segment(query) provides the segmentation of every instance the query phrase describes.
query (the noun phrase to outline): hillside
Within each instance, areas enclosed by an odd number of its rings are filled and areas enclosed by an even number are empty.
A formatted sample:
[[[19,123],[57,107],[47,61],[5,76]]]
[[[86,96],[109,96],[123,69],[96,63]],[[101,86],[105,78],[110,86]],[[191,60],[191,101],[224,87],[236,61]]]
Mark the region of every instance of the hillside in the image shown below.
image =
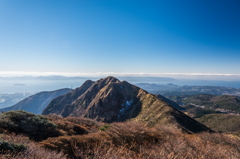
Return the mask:
[[[166,98],[163,96],[162,95],[157,95],[158,98],[162,99],[164,101],[172,106],[177,109],[180,110],[189,116],[193,118],[199,118],[207,114],[214,114],[214,113],[223,113],[219,111],[216,111],[212,109],[209,109],[209,108],[203,108],[203,107],[199,107],[195,105],[187,104],[186,106],[185,104],[178,101],[176,99],[178,99],[178,100],[181,99],[180,97],[177,96],[175,96],[175,101],[171,100],[170,99]],[[179,103],[184,104],[180,106],[180,104]],[[177,102],[175,102],[176,100]],[[178,104],[177,102],[179,102]]]
[[[194,105],[198,107],[206,108],[227,113],[236,113],[234,114],[240,113],[240,98],[236,96],[226,95],[222,95],[218,96],[205,94],[201,94],[199,95],[191,95],[173,96],[165,96],[168,98],[175,101],[180,104],[182,105],[186,105],[189,104]]]
[[[0,112],[3,111],[5,112],[11,110],[23,110],[34,113],[35,114],[41,114],[41,113],[46,106],[50,103],[51,100],[59,96],[67,93],[71,91],[72,91],[72,89],[64,88],[66,89],[61,89],[53,91],[48,91],[38,93],[30,96],[26,98],[14,105],[13,106],[1,109],[0,108]]]
[[[96,121],[88,118],[74,117],[63,118],[55,114],[47,115],[49,116],[38,115],[24,111],[20,110],[0,113],[0,150],[1,148],[0,158],[13,159],[24,159],[28,158],[41,159],[62,159],[85,158],[95,158],[104,159],[109,158],[144,159],[148,158],[155,159],[163,158],[167,159],[178,158],[209,158],[213,159],[226,158],[239,158],[240,154],[239,149],[240,145],[240,141],[237,136],[224,134],[206,132],[194,134],[185,133],[171,126],[161,125],[155,127],[149,128],[142,122],[120,122],[108,124]]]
[[[212,110],[214,109],[203,108],[194,106],[194,105],[189,104],[187,105],[182,106],[186,109],[182,111],[188,114],[188,115],[194,118],[199,118],[207,114],[223,114],[223,112]]]
[[[163,124],[168,125],[172,125],[181,129],[188,132],[194,132],[209,131],[211,130],[183,113],[165,102],[156,96],[148,93],[144,90],[125,81],[120,81],[113,77],[106,77],[108,78],[101,79],[92,84],[88,81],[89,85],[85,83],[78,89],[82,90],[78,97],[74,101],[66,99],[71,95],[67,94],[59,97],[52,100],[49,104],[44,110],[42,114],[45,115],[52,113],[55,113],[63,116],[64,117],[70,116],[77,117],[85,117],[95,119],[99,121],[108,122],[108,123],[122,121],[129,119],[133,121],[140,121],[151,127]],[[60,101],[68,101],[69,103],[65,102],[63,103]],[[81,92],[86,89],[84,93]]]
[[[220,132],[230,133],[234,133],[238,135],[240,135],[240,116],[236,115],[220,114],[209,114],[197,119],[197,120],[203,124],[211,128],[212,130]]]

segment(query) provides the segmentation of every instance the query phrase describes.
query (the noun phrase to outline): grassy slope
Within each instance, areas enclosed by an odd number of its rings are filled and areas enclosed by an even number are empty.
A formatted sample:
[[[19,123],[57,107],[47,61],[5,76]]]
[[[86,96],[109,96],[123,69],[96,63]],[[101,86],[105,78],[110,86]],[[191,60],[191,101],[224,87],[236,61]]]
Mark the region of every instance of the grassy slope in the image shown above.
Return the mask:
[[[40,122],[45,121],[45,123],[53,122],[56,126],[55,129],[61,132],[58,137],[49,137],[45,140],[38,142],[33,141],[22,135],[8,134],[5,130],[9,129],[14,132],[16,130],[6,126],[5,126],[3,131],[0,124],[0,140],[13,145],[19,144],[23,145],[27,148],[20,153],[17,152],[1,151],[0,158],[15,158],[19,159],[30,158],[37,158],[35,159],[47,158],[51,159],[58,158],[66,158],[65,154],[69,158],[98,158],[102,159],[119,158],[129,158],[127,159],[137,158],[141,159],[150,158],[156,159],[163,158],[169,159],[176,158],[211,158],[215,159],[224,158],[240,158],[240,153],[239,149],[240,145],[240,141],[239,139],[216,133],[210,133],[190,134],[184,133],[173,127],[161,125],[151,128],[147,127],[143,122],[122,122],[109,124],[103,126],[104,123],[100,123],[91,119],[70,117],[64,118],[53,114],[48,117],[48,122],[45,117],[38,121],[35,120],[38,116],[21,111],[16,111],[1,115],[6,122],[11,123],[5,125],[18,124],[18,121],[12,120],[12,115],[15,114],[15,119],[22,118],[22,120],[27,120],[35,122]],[[82,128],[87,131],[83,133],[78,131]],[[26,135],[32,135],[27,132],[23,132]],[[0,141],[0,147],[5,146]],[[31,126],[30,124],[28,130]]]
[[[90,157],[91,158],[137,158],[141,159],[150,158],[156,159],[163,158],[169,159],[176,158],[211,158],[215,159],[224,158],[239,158],[240,154],[239,149],[240,143],[238,138],[233,138],[215,133],[189,134],[183,133],[171,127],[161,126],[152,128],[146,127],[143,123],[135,122],[126,122],[122,123],[113,123],[104,131],[100,131],[80,136],[63,136],[56,138],[50,138],[39,143],[44,147],[53,150],[64,150],[64,153],[70,154],[74,154],[80,158]]]
[[[230,133],[236,133],[240,134],[240,116],[235,115],[221,114],[209,114],[197,119],[197,120],[207,126],[216,131]]]
[[[174,108],[165,102],[161,100],[155,96],[146,92],[140,88],[138,96],[142,105],[141,110],[141,111],[138,116],[134,119],[137,121],[141,121],[146,122],[148,126],[163,125],[168,125],[175,126],[189,132],[193,132],[210,131],[207,127],[199,123],[175,108]]]

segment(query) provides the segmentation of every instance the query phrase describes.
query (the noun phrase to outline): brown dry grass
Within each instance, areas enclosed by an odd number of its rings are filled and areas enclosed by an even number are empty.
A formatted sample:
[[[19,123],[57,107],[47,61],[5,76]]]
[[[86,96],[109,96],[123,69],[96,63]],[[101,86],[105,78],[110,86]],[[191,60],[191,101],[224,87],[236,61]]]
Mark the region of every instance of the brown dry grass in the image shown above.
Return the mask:
[[[160,126],[162,127],[148,128],[141,123],[130,123],[126,122],[124,123],[115,123],[105,131],[83,135],[73,136],[63,136],[56,138],[49,138],[40,143],[43,147],[58,151],[63,150],[67,154],[73,154],[79,158],[138,158],[142,159],[149,158],[187,158],[214,158],[218,159],[223,158],[240,158],[240,140],[236,138],[232,138],[222,134],[214,133],[188,134],[184,133],[179,130],[173,128]]]
[[[99,127],[103,125],[103,123],[97,121],[89,118],[77,117],[66,117],[68,118],[64,118],[64,120],[75,123],[76,124],[82,125],[82,126],[90,128],[95,127]]]
[[[48,115],[47,116],[49,121],[50,121],[57,125],[57,129],[62,131],[60,132],[64,133],[61,135],[78,135],[85,134],[91,132],[97,132],[99,128],[100,127],[105,123],[98,122],[95,120],[87,118],[77,117],[71,117],[63,118],[59,115],[54,114],[50,114]],[[65,132],[65,133],[63,132],[64,130]]]
[[[59,153],[55,151],[53,151],[47,150],[39,146],[39,144],[30,140],[29,139],[28,137],[21,135],[17,135],[13,133],[11,134],[0,134],[0,138],[5,141],[16,144],[23,144],[26,148],[27,149],[19,153],[11,152],[10,151],[4,152],[1,149],[0,152],[0,159],[33,159],[62,159],[66,158],[66,154],[65,156],[62,152]]]
[[[2,133],[0,136],[1,140],[16,144],[22,144],[27,148],[20,153],[16,152],[2,152],[0,149],[0,158],[18,158],[22,159],[27,158],[46,159],[44,158],[52,159],[65,158],[100,159],[125,158],[129,159],[133,158],[146,159],[158,159],[162,158],[171,159],[203,159],[207,158],[220,159],[227,158],[231,159],[240,158],[240,139],[234,136],[216,133],[210,133],[188,134],[183,132],[179,129],[172,127],[163,126],[163,125],[151,128],[147,127],[144,123],[138,122],[131,122],[113,123],[109,125],[102,125],[105,123],[100,123],[90,119],[73,117],[63,118],[59,116],[49,116],[48,119],[56,125],[56,130],[59,131],[62,136],[54,137],[50,137],[40,142],[34,142],[27,137],[22,135],[11,134],[7,134],[6,130],[1,129]]]

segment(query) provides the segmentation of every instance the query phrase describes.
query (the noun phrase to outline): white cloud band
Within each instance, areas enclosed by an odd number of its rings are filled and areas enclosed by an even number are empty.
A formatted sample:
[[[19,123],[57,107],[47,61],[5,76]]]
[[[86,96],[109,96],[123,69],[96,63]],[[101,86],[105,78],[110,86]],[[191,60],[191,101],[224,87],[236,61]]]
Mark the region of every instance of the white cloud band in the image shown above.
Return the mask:
[[[160,77],[165,76],[163,77],[170,76],[240,76],[240,74],[228,74],[210,73],[143,73],[145,72],[137,73],[129,73],[125,72],[121,73],[113,72],[102,72],[90,73],[72,72],[35,72],[17,71],[0,71],[0,77],[12,77],[31,76],[62,76],[73,77],[77,76],[82,77],[91,77],[110,76],[108,75],[117,76],[145,76]]]

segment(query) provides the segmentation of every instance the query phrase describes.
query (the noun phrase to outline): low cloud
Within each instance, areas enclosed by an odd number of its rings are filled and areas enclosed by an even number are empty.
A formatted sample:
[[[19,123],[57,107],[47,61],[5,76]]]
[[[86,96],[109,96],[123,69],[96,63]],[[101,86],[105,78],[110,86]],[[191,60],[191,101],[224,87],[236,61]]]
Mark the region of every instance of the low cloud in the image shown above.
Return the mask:
[[[120,73],[116,72],[100,72],[92,73],[72,72],[35,72],[15,71],[0,71],[0,77],[16,77],[31,76],[35,77],[44,76],[56,76],[75,77],[104,77],[108,76],[125,77],[166,77],[182,79],[233,79],[240,80],[240,74],[229,74],[209,73],[143,73],[145,72],[137,73],[132,73],[124,72]]]

